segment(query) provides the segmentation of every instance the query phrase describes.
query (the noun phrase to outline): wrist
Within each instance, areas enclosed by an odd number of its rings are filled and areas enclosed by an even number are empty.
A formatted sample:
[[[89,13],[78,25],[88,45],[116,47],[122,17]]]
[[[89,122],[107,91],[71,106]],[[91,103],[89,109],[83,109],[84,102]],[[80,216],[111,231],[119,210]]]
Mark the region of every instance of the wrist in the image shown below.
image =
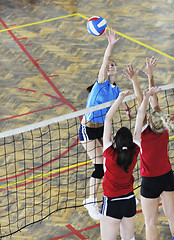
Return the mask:
[[[136,82],[138,79],[138,77],[133,76],[131,79],[132,82]]]
[[[150,95],[144,95],[143,99],[146,103],[146,100],[148,103]]]
[[[112,48],[114,47],[115,43],[108,42],[108,46]]]
[[[122,101],[123,101],[124,97],[125,98],[124,94],[119,94],[119,95],[118,99]]]
[[[153,73],[149,74],[148,73],[148,78],[152,79],[153,77]]]

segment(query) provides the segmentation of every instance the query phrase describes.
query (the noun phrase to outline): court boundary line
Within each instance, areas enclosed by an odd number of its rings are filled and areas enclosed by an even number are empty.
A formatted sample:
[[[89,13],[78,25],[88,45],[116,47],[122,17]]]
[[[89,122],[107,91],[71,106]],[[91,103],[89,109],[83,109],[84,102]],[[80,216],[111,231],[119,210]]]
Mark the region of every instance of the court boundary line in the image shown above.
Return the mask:
[[[89,18],[84,15],[80,13],[75,13],[71,14],[55,18],[53,18],[41,21],[30,23],[22,25],[9,28],[0,30],[0,34],[1,32],[5,32],[11,30],[15,30],[17,29],[26,27],[36,25],[53,21],[57,20],[71,17],[78,16],[84,19],[88,20]],[[174,61],[174,57],[161,51],[146,44],[133,38],[126,35],[118,31],[115,31],[117,34],[137,44],[149,49]],[[109,27],[106,28],[110,29]]]
[[[74,16],[78,15],[83,18],[88,19],[87,17],[81,14],[77,13],[69,15],[68,15],[56,18],[54,18],[42,21],[29,24],[18,26],[13,27],[8,29],[6,25],[4,30],[0,30],[0,32],[5,31],[9,31],[9,33],[11,29],[17,29],[23,27],[34,25],[42,23],[49,22],[51,21],[60,19]],[[26,184],[26,181],[30,181],[34,177],[29,177],[29,178],[17,182],[13,182],[6,185],[1,186],[1,188],[7,187],[15,184],[19,184],[23,182]],[[63,172],[67,170],[63,169],[57,169],[59,170],[52,171],[44,174],[43,176],[45,177],[46,175],[55,174],[58,172]],[[85,162],[78,164],[71,165],[71,169],[78,168],[78,167],[83,165],[84,163]],[[133,40],[132,39],[125,35],[121,33],[118,33],[121,35],[129,39],[129,40]],[[14,39],[21,48],[21,46],[23,44],[19,44],[17,39],[14,36]],[[39,173],[36,177],[35,175],[34,179],[37,178],[41,177],[41,176]],[[171,138],[174,138],[174,136],[171,136]],[[15,129],[13,130],[18,130],[16,129]],[[145,46],[147,47],[146,44]],[[72,114],[71,112],[70,115]],[[3,25],[5,25],[4,23]],[[172,83],[171,85],[173,85]],[[64,114],[63,116],[65,116]],[[43,122],[45,122],[44,120]],[[139,44],[139,41],[138,42]],[[133,99],[133,96],[132,97]]]
[[[63,235],[61,236],[55,237],[49,240],[56,240],[63,239],[70,236],[75,235],[81,240],[86,239],[88,238],[81,238],[75,234],[78,234],[82,232],[85,232],[91,229],[98,227],[100,227],[100,223],[97,223],[99,224],[95,224],[90,226],[89,227],[78,230],[77,230],[73,227],[71,226],[73,225],[67,224],[69,225],[64,225],[72,232]],[[142,213],[142,209],[140,209],[136,211],[136,214],[138,214]],[[159,203],[159,207],[162,206],[162,203]]]
[[[32,183],[33,182],[37,181],[42,180],[43,177],[46,178],[64,173],[68,171],[70,171],[83,166],[89,164],[93,162],[90,160],[79,163],[73,164],[67,167],[63,167],[63,168],[50,171],[43,174],[39,174],[35,176],[32,176],[28,178],[22,180],[16,181],[0,186],[0,189],[6,188],[6,186],[8,190],[10,186],[15,185],[15,188],[18,187],[22,187],[23,185],[27,185]],[[170,136],[169,138],[170,140],[174,138],[174,136]],[[16,186],[18,184],[22,184],[20,185]],[[27,183],[27,181],[31,181]],[[58,158],[57,156],[56,160]],[[54,160],[53,158],[52,162]],[[20,183],[25,183],[23,184]],[[2,191],[1,189],[0,192]]]
[[[134,42],[139,44],[145,47],[149,48],[149,46],[138,41],[136,41],[136,40],[129,37],[121,33],[117,32],[117,34],[121,35],[126,38],[132,41],[133,39]],[[172,60],[174,60],[174,58],[170,56],[169,55],[157,50],[159,52],[157,53],[159,53],[167,57],[171,57]],[[150,47],[150,49],[154,51],[155,50],[157,49],[154,49]],[[68,16],[64,16],[64,18],[67,17],[69,17],[69,14]],[[88,229],[86,230],[82,230],[85,231],[90,230]],[[5,29],[6,31],[9,29]],[[20,27],[15,27],[18,28]],[[174,137],[173,135],[172,138]],[[60,238],[55,238],[58,239]],[[22,25],[21,27],[23,27]],[[1,33],[1,29],[0,31]],[[25,46],[24,44],[23,46]],[[77,232],[79,232],[78,230]],[[60,20],[60,17],[59,18]]]
[[[18,133],[17,129],[18,130],[22,130],[19,132],[23,132],[31,130],[37,128],[39,123],[43,123],[38,127],[45,126],[46,123],[49,124],[59,121],[68,119],[69,118],[73,118],[77,113],[75,108],[75,112],[57,117],[33,124],[19,128],[0,133],[0,138],[11,135],[12,134],[14,135]],[[51,85],[52,82],[48,81],[49,76],[46,75],[46,74],[42,74],[43,70],[37,67],[37,63],[34,63],[35,59],[31,56],[27,55],[32,62],[33,62],[35,66],[40,72],[43,76],[44,78],[45,76],[48,78],[45,78],[52,87],[58,95],[62,101],[63,104],[66,104],[71,108],[73,107],[66,103],[68,102],[58,90],[58,89]],[[2,19],[0,17],[0,20],[2,24],[5,28],[4,30],[8,31],[9,33],[19,46],[24,52],[25,54],[29,52],[25,49],[25,48],[11,31]],[[1,188],[3,188],[16,184],[20,184],[24,185],[21,183],[26,182],[23,184],[27,184],[26,181],[30,181],[37,178],[41,177],[40,173],[38,175],[34,177],[35,178],[30,177],[24,180],[20,180],[19,182],[13,182],[2,186]],[[90,111],[96,109],[96,110],[102,107],[103,108],[107,106],[111,106],[109,105],[115,101],[112,101],[107,103],[96,106],[88,109],[88,111]],[[170,84],[161,86],[162,91],[163,90],[167,90],[170,86],[170,88],[174,88],[174,84]],[[129,99],[134,99],[136,95],[132,94],[125,98],[124,102],[125,101]],[[63,169],[58,169],[53,172],[54,175],[60,173],[60,171],[63,172],[67,170]],[[82,17],[88,18],[81,14],[70,14],[72,15],[63,16],[65,17],[74,16],[74,15],[78,15]],[[77,112],[81,112],[81,116],[82,115],[86,112],[86,109],[84,109]],[[71,167],[71,169],[78,168],[79,164],[76,164]],[[47,172],[49,173],[45,173],[42,177],[48,175],[52,174],[52,172]],[[50,20],[56,20],[61,18],[63,17],[59,17]],[[49,20],[45,20],[41,22],[45,22],[49,21]],[[80,164],[80,165],[84,165],[84,162]],[[174,138],[174,136],[171,136],[171,138]],[[18,27],[12,27],[15,28],[20,28]],[[66,101],[64,101],[62,100],[66,100]],[[34,180],[37,181],[39,180]]]
[[[100,223],[93,225],[79,230],[71,231],[71,232],[64,235],[60,236],[50,239],[51,240],[55,240],[62,239],[69,236],[76,235],[76,236],[78,235],[74,234],[74,232],[77,233],[85,232],[86,231],[100,226]],[[70,225],[72,227],[69,223],[67,226],[66,224],[66,227]],[[84,238],[82,239],[86,239],[88,238]]]
[[[15,135],[19,133],[22,133],[33,130],[40,127],[44,127],[44,126],[63,121],[67,121],[65,120],[70,119],[77,117],[82,116],[87,113],[105,108],[111,106],[114,102],[116,100],[113,100],[108,102],[94,106],[86,109],[86,108],[81,110],[71,109],[75,111],[64,115],[62,115],[57,117],[42,121],[32,124],[27,125],[22,127],[16,128],[6,131],[0,133],[0,138],[9,137],[7,136]],[[160,87],[162,91],[174,89],[174,83],[171,84],[168,84],[160,86],[158,87]],[[136,99],[135,98],[135,94],[131,94],[131,95],[126,96],[124,100],[122,101],[124,102],[132,100]],[[71,108],[71,107],[69,104],[68,106]]]
[[[59,121],[69,119],[67,118],[72,118],[77,115],[77,114],[76,110],[74,113],[72,113],[64,115],[51,119],[40,122],[26,126],[19,128],[0,133],[0,138],[11,135],[12,134],[14,135],[18,133],[18,130],[21,130],[21,132],[32,130],[36,128],[37,128],[39,123],[43,123],[38,127],[45,126],[46,123],[50,124],[56,121],[57,122],[59,118]],[[2,24],[5,28],[6,32],[8,29],[9,34],[11,35],[14,40],[28,57],[33,63],[35,66],[45,78],[50,85],[52,86],[53,90],[55,90],[55,87],[50,84],[51,79],[50,81],[49,77],[45,74],[42,74],[43,70],[41,68],[42,72],[37,66],[37,63],[35,59],[31,56],[30,56],[28,52],[25,48],[16,37],[8,28],[4,21],[0,18]],[[39,181],[39,179],[35,180],[34,179],[47,176],[51,174],[56,175],[60,173],[60,172],[64,172],[67,171],[63,168],[64,169],[59,169],[43,174],[39,174],[34,177],[30,177],[26,179],[17,181],[18,182],[14,182],[7,184],[6,184],[0,187],[2,189],[7,187],[7,188],[15,184],[21,184],[17,186],[19,187],[25,185],[27,185],[26,181],[31,181],[31,182],[35,181]],[[103,108],[107,106],[109,106],[115,101],[111,101],[104,104],[101,104],[97,106],[89,108],[88,111],[90,111],[96,109]],[[56,92],[60,98],[62,102],[62,104],[67,104],[67,105],[72,108],[67,102],[67,101],[63,96],[58,90],[57,87],[55,92]],[[174,84],[170,84],[161,86],[161,90],[166,90],[170,88],[174,88]],[[71,167],[71,169],[77,168],[80,166],[84,165],[84,163],[89,164],[85,162],[82,163],[74,164]],[[124,101],[136,98],[134,94],[131,95],[127,96]],[[82,115],[86,112],[86,109],[84,109],[77,112],[81,112],[81,116]],[[73,15],[68,15],[65,17],[71,16]],[[47,21],[46,19],[45,21],[41,21],[43,22]],[[19,27],[15,27],[13,28],[17,28]],[[26,182],[23,184],[21,183]],[[59,19],[61,18],[60,16]],[[174,137],[173,135],[172,138]]]

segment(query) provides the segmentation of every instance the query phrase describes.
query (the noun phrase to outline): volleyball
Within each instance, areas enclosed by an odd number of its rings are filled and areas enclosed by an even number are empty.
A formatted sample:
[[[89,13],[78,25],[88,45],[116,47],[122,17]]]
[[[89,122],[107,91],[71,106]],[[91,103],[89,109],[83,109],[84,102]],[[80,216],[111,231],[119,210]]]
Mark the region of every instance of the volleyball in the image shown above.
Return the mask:
[[[87,23],[87,29],[89,33],[95,36],[98,36],[102,35],[105,31],[107,27],[107,23],[105,19],[101,17],[97,16],[94,16],[90,18]]]

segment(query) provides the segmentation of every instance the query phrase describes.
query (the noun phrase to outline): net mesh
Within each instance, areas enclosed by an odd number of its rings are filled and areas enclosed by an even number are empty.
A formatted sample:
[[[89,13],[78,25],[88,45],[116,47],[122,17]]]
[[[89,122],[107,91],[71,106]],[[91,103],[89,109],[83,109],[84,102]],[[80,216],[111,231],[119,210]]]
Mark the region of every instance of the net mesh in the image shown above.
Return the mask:
[[[89,109],[86,109],[35,124],[5,132],[0,134],[0,208],[1,214],[0,225],[1,229],[0,234],[1,238],[12,234],[31,224],[35,223],[44,219],[56,211],[63,210],[63,209],[81,207],[83,201],[89,194],[89,180],[93,171],[93,165],[85,150],[80,143],[78,135],[81,117],[86,113],[103,107],[110,106],[113,102],[109,102]],[[159,103],[163,111],[174,116],[174,85],[162,86],[163,91],[158,94]],[[114,134],[121,126],[127,126],[133,133],[135,121],[135,117],[130,120],[120,107],[114,118],[112,125]],[[139,173],[140,163],[139,158],[134,170],[135,184],[135,188],[139,187],[141,182],[141,178]],[[170,134],[169,147],[169,154],[172,165],[174,168],[174,136]],[[134,95],[126,97],[126,101],[136,116],[137,110],[137,105]],[[98,200],[102,200],[102,187],[100,187]],[[150,105],[147,112],[151,112]]]

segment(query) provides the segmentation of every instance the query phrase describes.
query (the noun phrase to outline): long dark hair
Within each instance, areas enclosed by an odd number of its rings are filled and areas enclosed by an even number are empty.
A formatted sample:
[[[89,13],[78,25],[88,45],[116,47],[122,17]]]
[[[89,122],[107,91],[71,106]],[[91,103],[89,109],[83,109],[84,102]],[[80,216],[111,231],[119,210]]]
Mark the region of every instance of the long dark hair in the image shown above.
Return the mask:
[[[89,93],[90,93],[95,83],[93,83],[93,84],[87,87],[88,94]]]
[[[128,128],[124,127],[121,127],[117,132],[114,138],[116,145],[115,151],[117,152],[117,163],[126,173],[129,171],[127,171],[129,167],[133,160],[133,137],[131,132]]]

